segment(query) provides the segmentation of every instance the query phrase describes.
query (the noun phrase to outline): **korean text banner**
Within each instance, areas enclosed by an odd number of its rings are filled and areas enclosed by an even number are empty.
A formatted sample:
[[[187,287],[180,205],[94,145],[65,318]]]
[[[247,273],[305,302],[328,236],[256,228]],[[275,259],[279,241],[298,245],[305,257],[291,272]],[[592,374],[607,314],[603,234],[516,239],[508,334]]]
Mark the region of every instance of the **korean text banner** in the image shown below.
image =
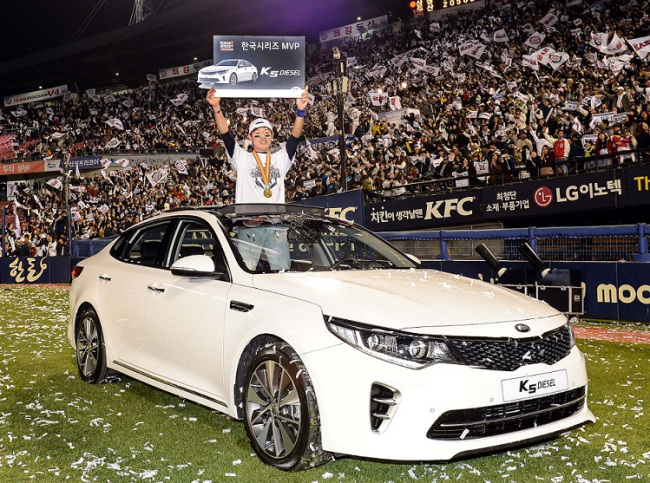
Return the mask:
[[[185,76],[195,74],[200,71],[201,68],[212,65],[212,60],[198,62],[191,64],[163,69],[160,69],[158,75],[161,80],[166,79]]]
[[[217,97],[284,97],[297,98],[301,96],[305,86],[305,37],[271,36],[213,36],[214,65],[202,68],[198,75],[199,87],[207,89],[215,87]]]

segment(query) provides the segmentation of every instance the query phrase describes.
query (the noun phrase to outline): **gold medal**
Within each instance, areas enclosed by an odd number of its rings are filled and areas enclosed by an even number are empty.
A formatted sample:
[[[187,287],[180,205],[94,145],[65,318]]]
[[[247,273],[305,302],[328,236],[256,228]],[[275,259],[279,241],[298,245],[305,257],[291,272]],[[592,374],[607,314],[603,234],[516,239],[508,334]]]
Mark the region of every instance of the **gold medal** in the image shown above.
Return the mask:
[[[271,156],[270,152],[267,152],[266,155],[265,165],[263,166],[259,156],[257,152],[253,151],[253,155],[255,159],[261,175],[264,186],[263,195],[267,198],[271,198],[272,194],[270,187],[270,176],[271,160]]]

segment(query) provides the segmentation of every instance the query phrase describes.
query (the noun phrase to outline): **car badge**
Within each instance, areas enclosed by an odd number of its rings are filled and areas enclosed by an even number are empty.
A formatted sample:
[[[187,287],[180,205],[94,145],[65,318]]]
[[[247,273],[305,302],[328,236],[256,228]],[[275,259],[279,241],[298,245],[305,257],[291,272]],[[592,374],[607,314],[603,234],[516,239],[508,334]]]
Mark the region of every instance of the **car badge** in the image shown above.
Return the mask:
[[[530,331],[530,327],[528,325],[524,324],[516,324],[515,327],[516,330],[520,332],[528,332]]]

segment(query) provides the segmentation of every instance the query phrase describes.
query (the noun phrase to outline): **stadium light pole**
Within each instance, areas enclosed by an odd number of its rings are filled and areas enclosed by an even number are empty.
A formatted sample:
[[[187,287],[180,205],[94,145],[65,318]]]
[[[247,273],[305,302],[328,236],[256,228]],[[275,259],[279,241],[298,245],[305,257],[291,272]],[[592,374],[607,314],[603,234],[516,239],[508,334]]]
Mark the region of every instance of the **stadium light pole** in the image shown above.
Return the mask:
[[[341,186],[343,191],[348,191],[347,174],[347,160],[344,110],[346,97],[349,90],[349,78],[345,75],[346,65],[346,60],[342,59],[338,47],[333,47],[333,53],[335,72],[334,78],[331,84],[331,90],[334,96],[338,118],[339,149],[340,153]]]

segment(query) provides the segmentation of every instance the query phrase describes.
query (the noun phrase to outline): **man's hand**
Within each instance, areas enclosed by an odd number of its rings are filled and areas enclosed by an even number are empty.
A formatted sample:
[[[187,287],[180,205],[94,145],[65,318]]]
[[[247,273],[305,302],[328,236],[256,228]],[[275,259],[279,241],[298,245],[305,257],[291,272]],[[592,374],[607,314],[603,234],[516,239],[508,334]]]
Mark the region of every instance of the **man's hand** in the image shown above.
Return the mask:
[[[221,97],[215,97],[215,90],[213,86],[207,93],[206,98],[207,101],[213,108],[218,109],[220,106]]]
[[[296,101],[297,109],[301,110],[305,110],[307,108],[309,101],[308,94],[308,90],[309,86],[305,86],[305,89],[302,94],[301,97],[296,99]]]

